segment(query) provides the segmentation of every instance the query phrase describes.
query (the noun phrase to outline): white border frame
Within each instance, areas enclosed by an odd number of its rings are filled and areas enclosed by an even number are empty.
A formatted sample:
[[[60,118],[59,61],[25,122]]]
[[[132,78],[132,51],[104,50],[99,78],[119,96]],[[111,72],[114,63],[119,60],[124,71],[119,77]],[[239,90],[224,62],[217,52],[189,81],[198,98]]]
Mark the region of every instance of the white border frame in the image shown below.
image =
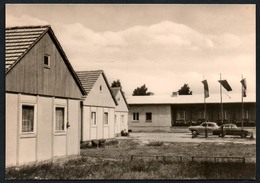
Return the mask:
[[[37,133],[37,105],[36,103],[22,102],[21,101],[20,108],[20,116],[19,120],[20,119],[19,123],[20,123],[19,131],[20,133],[20,137],[35,137]],[[33,132],[22,132],[22,107],[24,106],[33,106],[34,108],[34,119],[33,128]]]
[[[67,106],[65,105],[57,105],[57,103],[54,107],[54,127],[53,131],[54,129],[54,134],[66,134],[67,130]],[[64,130],[56,130],[56,108],[64,108]]]

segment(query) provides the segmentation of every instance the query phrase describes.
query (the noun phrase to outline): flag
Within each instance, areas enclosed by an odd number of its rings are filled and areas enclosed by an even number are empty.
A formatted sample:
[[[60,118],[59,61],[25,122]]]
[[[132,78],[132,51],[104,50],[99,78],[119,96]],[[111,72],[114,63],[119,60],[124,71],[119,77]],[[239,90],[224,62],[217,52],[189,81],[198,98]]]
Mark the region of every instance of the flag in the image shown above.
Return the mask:
[[[243,97],[246,97],[246,88],[247,90],[246,78],[245,78],[240,81],[242,85],[242,93]]]
[[[202,82],[204,86],[204,96],[205,98],[209,97],[209,89],[208,85],[207,80],[203,80]]]
[[[227,80],[219,80],[220,84],[228,91],[232,91],[232,89],[228,83]]]

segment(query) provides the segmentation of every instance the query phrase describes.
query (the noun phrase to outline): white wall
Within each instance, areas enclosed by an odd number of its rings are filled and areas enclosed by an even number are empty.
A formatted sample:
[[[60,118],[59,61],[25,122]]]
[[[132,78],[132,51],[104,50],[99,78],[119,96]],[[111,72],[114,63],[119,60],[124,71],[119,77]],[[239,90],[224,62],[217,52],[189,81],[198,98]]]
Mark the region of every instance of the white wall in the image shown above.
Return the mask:
[[[105,139],[114,138],[115,136],[115,127],[114,123],[115,107],[116,106],[108,87],[104,79],[103,75],[100,75],[96,82],[87,96],[83,103],[84,104],[83,108],[82,131],[82,141],[86,141],[96,139]],[[96,125],[92,125],[91,122],[91,112],[96,112]],[[109,119],[109,123],[108,125],[104,125],[104,113],[107,112],[108,114]],[[102,84],[102,91],[100,91],[100,87]]]
[[[74,154],[79,154],[80,140],[79,132],[80,132],[79,126],[80,122],[80,102],[77,100],[57,99],[53,97],[32,96],[28,95],[6,93],[6,166],[11,166],[29,163],[30,162],[46,160],[50,159],[55,156],[60,156]],[[35,105],[35,134],[21,134],[22,104]],[[67,115],[71,126],[67,129],[65,133],[59,134],[54,133],[55,106],[65,106],[68,111]],[[66,123],[67,118],[65,120]]]
[[[115,130],[115,134],[120,134],[122,130],[124,130],[128,131],[128,112],[115,112],[116,117]],[[123,117],[123,122],[122,124],[121,117],[122,115]]]
[[[14,165],[16,164],[17,156],[18,134],[17,133],[18,127],[17,123],[18,119],[18,95],[16,94],[6,94],[6,148],[5,146],[6,152],[6,166],[9,165]]]
[[[148,131],[157,130],[162,130],[166,129],[170,130],[171,124],[171,106],[169,105],[130,105],[130,111],[128,117],[128,128],[131,130],[138,129],[138,131],[145,131],[150,130]],[[149,112],[153,113],[152,114],[152,121],[147,123],[146,118],[146,113],[148,113]],[[133,121],[133,113],[139,113],[139,121]]]
[[[82,130],[82,141],[86,141],[96,139],[105,139],[114,138],[115,136],[114,115],[115,113],[114,108],[96,107],[87,106],[83,106],[83,111]],[[92,125],[91,122],[91,112],[96,112],[96,125]],[[109,120],[108,125],[104,125],[104,113],[107,112],[108,114]]]

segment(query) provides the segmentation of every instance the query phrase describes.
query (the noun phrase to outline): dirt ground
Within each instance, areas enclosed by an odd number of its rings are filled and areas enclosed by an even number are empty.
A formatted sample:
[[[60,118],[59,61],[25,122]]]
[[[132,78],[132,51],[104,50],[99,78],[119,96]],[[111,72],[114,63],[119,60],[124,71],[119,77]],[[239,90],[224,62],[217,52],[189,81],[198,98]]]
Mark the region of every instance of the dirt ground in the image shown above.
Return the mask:
[[[226,143],[230,142],[235,143],[252,144],[256,144],[255,133],[253,129],[254,137],[252,140],[249,136],[245,138],[241,138],[240,136],[235,136],[227,135],[223,138],[216,136],[217,135],[208,134],[208,138],[205,138],[205,134],[202,134],[195,138],[192,138],[192,136],[191,132],[179,133],[130,133],[130,134],[129,138],[138,139],[142,141],[142,143],[148,143],[152,141],[171,142],[185,142],[198,143],[207,142],[222,143]],[[123,138],[125,137],[118,137],[118,139]]]
[[[193,156],[218,157],[245,157],[247,162],[256,162],[256,140],[248,137],[243,139],[239,137],[233,136],[225,136],[223,139],[217,136],[209,135],[207,139],[201,135],[196,138],[192,138],[191,133],[187,133],[132,133],[127,137],[117,137],[116,140],[120,143],[115,147],[103,148],[95,149],[97,148],[83,149],[81,151],[81,155],[84,156],[97,157],[101,157],[111,159],[130,159],[131,155],[144,156],[183,156],[184,159],[189,159]]]
[[[119,137],[106,141],[106,146],[100,147],[93,147],[87,146],[81,150],[80,156],[71,156],[64,158],[60,158],[52,162],[40,163],[34,165],[17,168],[9,168],[6,172],[6,179],[13,179],[17,180],[28,179],[48,179],[46,180],[63,179],[75,180],[84,179],[128,179],[168,179],[166,180],[174,179],[178,180],[183,179],[246,179],[255,180],[256,164],[256,146],[255,139],[228,136],[223,138],[211,135],[207,138],[200,136],[197,138],[192,138],[189,132],[185,133],[132,133],[127,137]]]

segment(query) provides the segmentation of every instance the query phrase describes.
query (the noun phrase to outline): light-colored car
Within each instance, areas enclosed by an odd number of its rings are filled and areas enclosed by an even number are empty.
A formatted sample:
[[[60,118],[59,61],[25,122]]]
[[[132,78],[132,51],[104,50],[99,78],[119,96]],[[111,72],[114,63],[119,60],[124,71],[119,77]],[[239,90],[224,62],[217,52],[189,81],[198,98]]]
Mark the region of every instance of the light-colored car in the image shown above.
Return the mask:
[[[195,126],[191,126],[188,128],[190,132],[198,134],[205,133],[206,128],[208,133],[212,133],[214,130],[219,129],[219,125],[218,127],[217,123],[213,122],[204,122],[199,125]]]

